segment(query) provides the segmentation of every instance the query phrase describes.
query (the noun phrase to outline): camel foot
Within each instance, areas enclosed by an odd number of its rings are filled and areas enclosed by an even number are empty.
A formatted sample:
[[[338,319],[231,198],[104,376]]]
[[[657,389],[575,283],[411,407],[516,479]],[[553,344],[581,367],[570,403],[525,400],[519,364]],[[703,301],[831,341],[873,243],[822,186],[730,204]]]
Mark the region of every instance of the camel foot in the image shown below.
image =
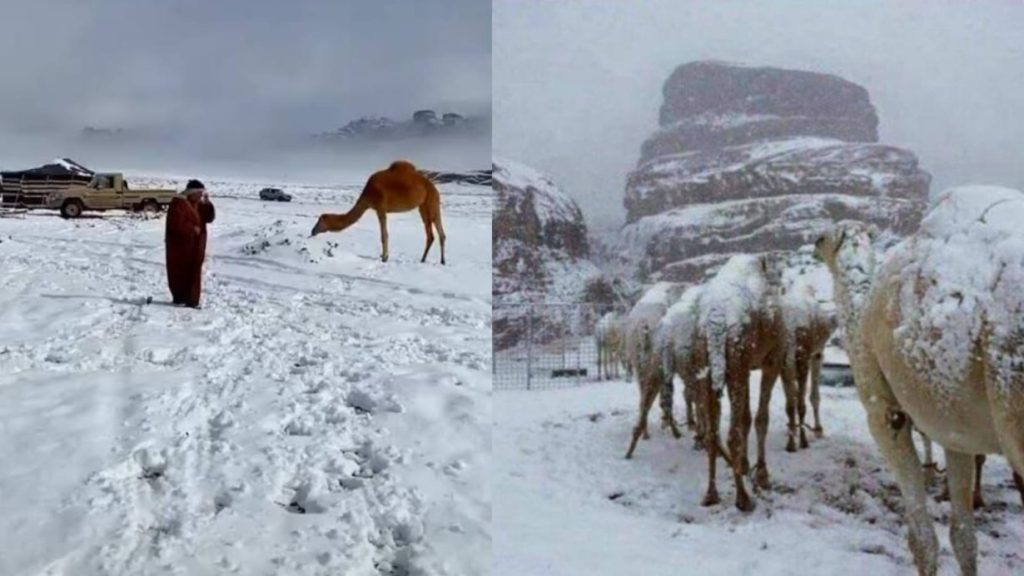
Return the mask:
[[[816,438],[820,439],[824,437],[824,431],[822,427],[821,426],[817,426],[813,428],[812,429],[812,433],[813,432]]]
[[[790,453],[794,453],[797,451],[795,439],[791,436],[790,436],[785,447],[785,451]]]
[[[650,436],[649,431],[645,430],[644,431],[642,435],[642,436],[644,440],[649,440],[650,438]]]
[[[801,433],[800,443],[800,447],[801,449],[805,449],[809,448],[809,444],[807,439],[805,435]]]
[[[670,420],[670,421],[663,422],[663,428],[665,427],[669,428],[674,438],[678,439],[682,437],[682,434],[676,425],[675,422]]]
[[[693,448],[696,451],[705,451],[706,447],[703,437],[697,436],[694,441]]]
[[[743,512],[752,512],[755,508],[755,503],[745,491],[742,491],[737,493],[736,508]]]
[[[975,493],[973,497],[973,508],[976,510],[981,509],[985,507],[985,503],[980,493]]]
[[[703,499],[700,506],[707,507],[719,505],[721,501],[718,493],[715,488],[710,488]]]
[[[768,470],[766,464],[762,462],[757,464],[755,468],[754,483],[757,488],[764,490],[770,490],[770,483]]]

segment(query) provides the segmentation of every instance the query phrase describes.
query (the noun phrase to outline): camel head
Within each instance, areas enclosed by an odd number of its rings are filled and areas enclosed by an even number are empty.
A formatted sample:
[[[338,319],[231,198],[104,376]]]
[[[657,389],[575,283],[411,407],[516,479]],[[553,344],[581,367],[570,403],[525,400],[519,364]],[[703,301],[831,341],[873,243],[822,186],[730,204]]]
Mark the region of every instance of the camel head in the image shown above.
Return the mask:
[[[877,228],[872,225],[857,221],[846,220],[838,223],[830,230],[816,240],[813,254],[815,259],[824,263],[830,267],[835,267],[841,249],[855,247],[859,249],[870,248],[877,236]]]
[[[322,214],[318,219],[316,223],[311,232],[310,237],[314,237],[319,234],[327,231],[325,220]]]

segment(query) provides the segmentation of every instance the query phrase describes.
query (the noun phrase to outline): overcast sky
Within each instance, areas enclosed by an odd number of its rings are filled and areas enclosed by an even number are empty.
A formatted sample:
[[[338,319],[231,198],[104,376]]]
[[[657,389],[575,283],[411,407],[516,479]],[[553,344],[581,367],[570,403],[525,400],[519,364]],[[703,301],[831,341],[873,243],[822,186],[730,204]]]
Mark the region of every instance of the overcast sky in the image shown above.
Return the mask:
[[[962,183],[992,183],[1024,188],[1024,3],[1007,0],[968,1],[729,1],[647,0],[643,2],[495,0],[493,5],[494,153],[531,164],[549,173],[579,200],[589,220],[599,225],[620,224],[624,218],[622,200],[625,174],[636,165],[640,144],[656,128],[662,84],[676,66],[692,60],[715,59],[833,73],[865,86],[880,115],[880,141],[912,149],[934,177],[933,191]]]
[[[87,125],[152,131],[240,146],[256,142],[330,130],[362,115],[386,115],[403,119],[420,107],[478,115],[490,113],[491,13],[489,0],[50,0],[6,0],[0,17],[0,72],[3,76],[0,98],[0,148],[6,156],[17,155],[18,148],[50,149]]]

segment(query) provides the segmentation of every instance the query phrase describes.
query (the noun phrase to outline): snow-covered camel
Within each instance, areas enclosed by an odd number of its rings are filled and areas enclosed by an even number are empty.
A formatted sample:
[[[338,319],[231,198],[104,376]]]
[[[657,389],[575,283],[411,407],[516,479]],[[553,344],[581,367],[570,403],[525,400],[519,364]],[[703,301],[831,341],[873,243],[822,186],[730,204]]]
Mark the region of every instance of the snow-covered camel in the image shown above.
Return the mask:
[[[731,410],[727,462],[732,466],[736,488],[736,506],[743,511],[753,510],[754,504],[745,487],[744,476],[749,469],[747,442],[752,423],[749,394],[749,376],[753,369],[762,368],[762,381],[758,423],[758,445],[763,448],[763,438],[767,431],[767,402],[781,367],[781,317],[778,304],[777,265],[771,256],[736,255],[732,257],[705,286],[700,296],[697,331],[706,339],[708,378],[702,379],[705,387],[700,393],[708,462],[708,488],[702,504],[709,507],[720,502],[715,482],[716,464],[719,448],[720,399],[723,391],[728,394]],[[763,449],[759,449],[756,479],[758,485],[767,486],[768,478]]]
[[[639,405],[639,419],[634,429],[632,442],[625,457],[631,458],[637,440],[641,435],[645,438],[649,437],[646,415],[655,398],[661,395],[662,425],[669,428],[676,439],[681,436],[672,414],[672,378],[665,375],[656,350],[652,343],[655,329],[658,323],[670,305],[677,300],[684,287],[678,283],[660,282],[649,288],[629,312],[625,324],[625,332],[627,363],[637,378],[640,398]]]
[[[808,448],[805,423],[807,395],[809,389],[814,419],[814,432],[819,438],[824,434],[820,418],[820,376],[824,350],[837,324],[836,316],[823,309],[811,285],[798,284],[787,288],[780,298],[785,350],[785,362],[784,369],[789,371],[796,386],[786,386],[786,410],[789,422],[789,437],[786,450],[794,453],[797,448],[796,435],[799,430],[799,448]]]
[[[1017,474],[1024,473],[1024,290],[1024,193],[1011,189],[974,186],[949,190],[938,197],[915,234],[894,247],[882,266],[876,267],[869,229],[861,224],[844,222],[816,242],[816,254],[830,268],[858,393],[865,408],[871,433],[899,484],[904,501],[909,543],[919,574],[931,576],[937,573],[938,541],[927,509],[924,473],[910,435],[911,423],[945,449],[951,506],[950,540],[963,575],[977,575],[977,547],[972,506],[976,454],[1004,453]]]
[[[602,316],[595,329],[595,338],[598,357],[598,379],[605,379],[618,378],[620,367],[624,359],[623,354],[624,348],[623,335],[625,319],[619,311],[611,311]]]

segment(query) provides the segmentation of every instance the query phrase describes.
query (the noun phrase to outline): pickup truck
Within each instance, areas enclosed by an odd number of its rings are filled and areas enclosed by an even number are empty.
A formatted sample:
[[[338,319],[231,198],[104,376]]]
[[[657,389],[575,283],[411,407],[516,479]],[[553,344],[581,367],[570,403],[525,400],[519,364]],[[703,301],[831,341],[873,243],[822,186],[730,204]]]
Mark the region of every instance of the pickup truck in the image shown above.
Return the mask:
[[[163,210],[177,194],[176,190],[166,189],[131,189],[121,173],[96,173],[88,184],[74,183],[60,190],[50,192],[46,198],[45,207],[60,210],[61,215],[66,218],[77,218],[85,211],[128,210],[155,213]]]

